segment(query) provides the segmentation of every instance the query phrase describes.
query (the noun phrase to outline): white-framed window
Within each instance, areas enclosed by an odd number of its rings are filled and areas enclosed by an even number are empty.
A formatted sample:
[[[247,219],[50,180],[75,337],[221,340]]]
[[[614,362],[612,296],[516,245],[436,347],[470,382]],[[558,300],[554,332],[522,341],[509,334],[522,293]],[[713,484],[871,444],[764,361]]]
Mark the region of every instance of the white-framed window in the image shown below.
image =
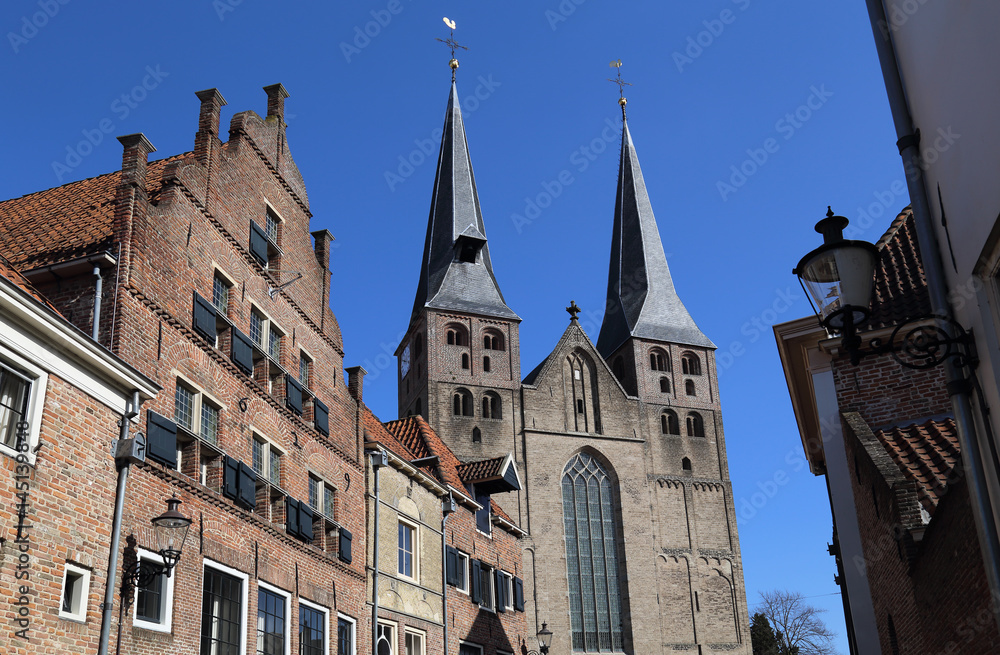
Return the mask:
[[[279,226],[283,222],[277,211],[268,204],[265,211],[264,231],[267,238],[274,246],[279,246]]]
[[[275,486],[280,486],[281,474],[282,451],[265,437],[253,431],[252,456],[252,467],[259,479],[266,481]]]
[[[309,502],[310,507],[316,512],[325,516],[332,521],[336,521],[335,514],[336,491],[334,487],[315,474],[310,473],[308,482]]]
[[[253,342],[275,362],[280,362],[280,353],[282,340],[287,333],[266,314],[253,304],[251,308],[250,337]]]
[[[65,562],[59,614],[61,618],[82,622],[86,622],[87,605],[91,576],[90,570],[74,563]]]
[[[503,587],[502,600],[505,610],[510,611],[514,610],[513,588],[514,584],[512,575],[505,571],[500,571],[504,581]]]
[[[179,427],[213,445],[218,443],[219,432],[222,407],[221,403],[210,398],[202,391],[187,381],[178,377],[176,382],[175,395],[174,421]]]
[[[246,632],[248,605],[248,592],[249,580],[248,575],[240,571],[212,561],[204,560],[203,598],[200,655],[217,655],[246,652]]]
[[[33,460],[32,446],[37,441],[38,427],[41,419],[42,397],[45,388],[46,376],[41,370],[26,366],[27,362],[19,361],[16,365],[0,359],[0,449],[14,456],[20,451]]]
[[[174,576],[168,576],[163,572],[164,564],[163,558],[157,553],[140,548],[137,553],[138,563],[159,572],[151,578],[145,586],[136,586],[133,613],[133,626],[156,631],[169,633],[171,629]]]
[[[461,551],[457,551],[457,569],[456,573],[457,577],[457,590],[465,594],[469,594],[469,556]]]
[[[298,637],[299,643],[299,655],[328,655],[329,651],[327,638],[330,612],[328,608],[315,604],[299,597],[298,601],[299,607]]]
[[[256,655],[290,655],[291,637],[289,633],[290,619],[290,594],[262,581],[258,581],[257,624],[257,634]]]
[[[397,571],[400,576],[414,580],[419,580],[418,533],[417,525],[400,517],[398,524],[398,544]]]
[[[376,651],[377,655],[396,655],[397,650],[396,631],[397,627],[396,623],[387,621],[379,620],[377,625],[376,646]]]
[[[404,635],[404,639],[405,655],[425,655],[426,633],[418,630],[407,628]]]
[[[338,613],[337,655],[356,655],[356,620],[346,615]]]
[[[313,359],[304,351],[300,350],[299,359],[299,382],[304,390],[310,390],[313,367]]]
[[[221,316],[228,317],[229,303],[232,290],[234,286],[232,279],[219,269],[215,268],[213,276],[213,284],[212,303]]]
[[[480,590],[480,607],[489,611],[495,611],[495,606],[496,596],[494,588],[494,569],[485,564],[481,563],[479,571],[480,582],[479,586]]]

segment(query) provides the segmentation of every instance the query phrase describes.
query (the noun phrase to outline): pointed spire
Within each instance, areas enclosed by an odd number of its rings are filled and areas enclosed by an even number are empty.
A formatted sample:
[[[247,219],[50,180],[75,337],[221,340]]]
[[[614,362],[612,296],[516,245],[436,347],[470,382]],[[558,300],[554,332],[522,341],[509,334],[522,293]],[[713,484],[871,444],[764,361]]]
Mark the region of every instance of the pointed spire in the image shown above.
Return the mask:
[[[608,285],[607,307],[596,347],[603,356],[608,358],[630,337],[715,348],[714,344],[701,332],[677,295],[668,266],[634,146],[626,123],[623,119],[621,156]]]
[[[468,148],[456,85],[453,82],[446,113],[433,192],[419,283],[411,319],[424,307],[466,312],[519,320],[516,314],[507,307],[493,273],[482,214]]]

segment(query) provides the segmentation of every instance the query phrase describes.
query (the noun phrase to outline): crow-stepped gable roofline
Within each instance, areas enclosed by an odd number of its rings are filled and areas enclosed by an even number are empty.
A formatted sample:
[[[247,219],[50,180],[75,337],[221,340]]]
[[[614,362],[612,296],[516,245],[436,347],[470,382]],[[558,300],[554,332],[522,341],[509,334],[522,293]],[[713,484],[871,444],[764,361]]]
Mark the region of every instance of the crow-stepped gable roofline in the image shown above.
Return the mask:
[[[477,314],[520,321],[519,317],[507,306],[493,272],[483,219],[466,138],[457,88],[453,81],[447,107],[433,191],[419,282],[411,317],[411,323],[424,307]]]
[[[626,121],[623,116],[621,155],[610,263],[606,311],[596,346],[603,357],[608,358],[631,337],[710,348],[716,346],[698,327],[676,293],[637,156]]]

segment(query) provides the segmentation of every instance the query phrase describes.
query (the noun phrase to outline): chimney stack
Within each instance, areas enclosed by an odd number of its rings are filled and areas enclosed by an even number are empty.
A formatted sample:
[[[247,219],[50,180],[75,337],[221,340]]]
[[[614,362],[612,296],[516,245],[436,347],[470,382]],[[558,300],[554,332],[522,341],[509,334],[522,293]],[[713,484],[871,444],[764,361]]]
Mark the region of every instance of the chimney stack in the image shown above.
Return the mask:
[[[146,178],[149,153],[155,152],[155,148],[147,138],[141,133],[117,137],[119,141],[123,146],[122,183],[136,187],[144,193],[146,189]]]
[[[204,165],[208,164],[219,142],[220,109],[228,103],[216,88],[195,92],[201,103],[199,117],[199,125],[195,140],[195,157]]]
[[[362,402],[363,379],[367,372],[362,366],[353,366],[345,369],[348,375],[348,389],[350,394],[360,405]]]
[[[284,124],[284,99],[290,96],[282,84],[279,83],[263,87],[263,89],[267,94],[268,99],[267,108],[267,119],[273,116],[278,119],[280,123]]]

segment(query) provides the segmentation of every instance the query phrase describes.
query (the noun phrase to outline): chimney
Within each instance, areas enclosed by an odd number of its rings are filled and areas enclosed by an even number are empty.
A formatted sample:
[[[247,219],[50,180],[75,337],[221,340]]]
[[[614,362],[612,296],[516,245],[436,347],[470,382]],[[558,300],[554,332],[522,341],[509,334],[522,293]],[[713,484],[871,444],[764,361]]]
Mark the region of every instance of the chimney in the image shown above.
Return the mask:
[[[325,315],[329,312],[330,290],[330,253],[331,245],[334,239],[332,233],[328,230],[324,229],[310,233],[314,239],[314,254],[318,262],[322,268],[321,272],[322,276],[322,303],[320,309],[320,326],[321,330],[325,330]]]
[[[219,142],[218,138],[221,108],[228,103],[216,88],[195,92],[201,103],[199,117],[199,125],[195,140],[195,157],[204,165],[208,164]]]
[[[284,124],[284,99],[290,96],[281,83],[262,87],[266,93],[268,98],[267,109],[267,119],[273,116],[278,119],[280,123]]]
[[[367,372],[362,366],[353,366],[345,369],[348,374],[348,389],[350,394],[360,405],[362,401],[363,379]]]
[[[155,152],[155,148],[142,133],[117,137],[119,141],[123,146],[122,183],[136,187],[144,193],[146,189],[146,177],[149,152]]]

